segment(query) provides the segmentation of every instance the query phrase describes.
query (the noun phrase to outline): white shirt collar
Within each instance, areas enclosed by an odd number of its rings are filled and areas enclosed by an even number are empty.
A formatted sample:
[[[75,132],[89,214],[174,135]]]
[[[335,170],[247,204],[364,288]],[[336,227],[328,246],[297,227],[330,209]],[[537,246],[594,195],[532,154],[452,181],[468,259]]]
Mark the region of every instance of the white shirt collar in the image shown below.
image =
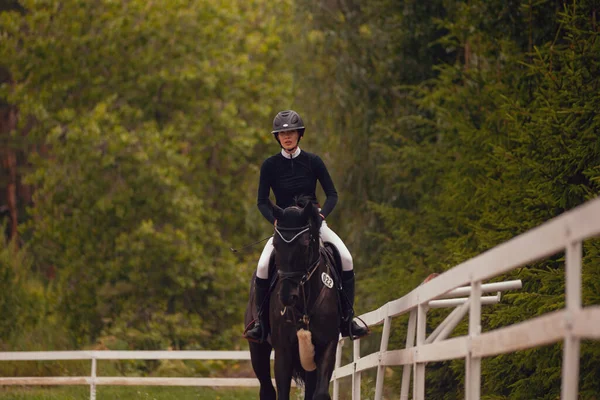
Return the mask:
[[[284,149],[281,149],[281,153],[285,158],[290,159],[298,157],[301,152],[301,148],[297,147],[294,153],[290,155],[291,154],[287,153]]]

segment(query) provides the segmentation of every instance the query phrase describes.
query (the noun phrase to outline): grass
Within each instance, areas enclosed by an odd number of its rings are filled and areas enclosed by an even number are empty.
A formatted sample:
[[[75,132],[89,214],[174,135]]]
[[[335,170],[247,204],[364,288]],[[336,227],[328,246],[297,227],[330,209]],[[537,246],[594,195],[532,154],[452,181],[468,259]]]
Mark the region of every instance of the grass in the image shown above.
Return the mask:
[[[123,400],[127,399],[156,400],[238,400],[254,399],[258,398],[258,388],[240,389],[220,388],[216,389],[208,388],[173,387],[147,387],[125,386],[105,387],[97,387],[97,400]],[[66,386],[64,387],[0,387],[0,400],[86,400],[90,398],[90,389],[86,386]]]
[[[258,388],[203,388],[181,387],[117,386],[102,386],[97,388],[96,400],[192,400],[245,400],[258,398]],[[27,387],[0,387],[0,400],[90,400],[90,390],[88,386]],[[298,400],[303,397],[298,389],[292,389],[291,399]]]

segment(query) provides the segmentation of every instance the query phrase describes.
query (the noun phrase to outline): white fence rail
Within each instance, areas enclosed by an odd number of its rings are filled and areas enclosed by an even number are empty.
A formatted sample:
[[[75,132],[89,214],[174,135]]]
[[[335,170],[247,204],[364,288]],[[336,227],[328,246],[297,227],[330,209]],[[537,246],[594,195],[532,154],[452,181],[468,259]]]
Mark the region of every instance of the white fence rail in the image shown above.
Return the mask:
[[[388,303],[378,309],[360,316],[370,326],[384,324],[379,351],[362,357],[360,350],[360,340],[353,341],[353,362],[341,366],[343,339],[338,345],[336,368],[332,379],[334,383],[334,399],[339,399],[339,379],[352,376],[352,400],[360,400],[361,372],[370,369],[377,369],[375,400],[382,399],[385,366],[404,366],[401,384],[400,400],[407,400],[412,369],[413,400],[425,399],[425,363],[461,358],[466,360],[465,391],[467,400],[480,400],[481,358],[564,341],[562,373],[561,400],[578,399],[579,362],[580,340],[585,339],[600,339],[600,305],[582,308],[581,281],[582,240],[600,235],[600,197],[581,206],[455,267],[397,300]],[[481,333],[481,306],[489,301],[481,293],[491,290],[495,291],[507,283],[481,284],[485,280],[496,277],[532,262],[563,251],[566,251],[565,276],[566,308],[509,326]],[[440,305],[441,299],[458,294],[469,295],[467,300],[454,303],[457,307],[427,339],[425,327],[428,308]],[[388,350],[391,319],[409,312],[408,332],[404,349]],[[469,313],[469,335],[446,339],[467,312]]]
[[[583,308],[581,298],[581,275],[582,241],[600,234],[600,198],[597,198],[538,227],[457,266],[400,298],[360,317],[370,326],[384,324],[379,351],[361,357],[360,340],[353,341],[353,362],[341,366],[343,340],[339,342],[334,374],[332,378],[334,399],[339,399],[340,378],[352,376],[352,399],[360,400],[361,372],[370,369],[377,369],[375,400],[382,399],[385,366],[404,366],[400,399],[407,400],[412,370],[413,380],[413,400],[425,399],[425,363],[462,358],[466,360],[466,400],[480,400],[481,362],[482,358],[562,341],[564,342],[561,399],[566,400],[576,399],[578,395],[579,361],[580,340],[585,339],[600,339],[600,305]],[[97,360],[151,359],[158,360],[176,359],[183,360],[250,360],[248,351],[70,351],[65,352],[0,352],[0,361],[35,360],[91,360],[91,375],[84,377],[0,377],[0,385],[90,385],[90,398],[95,399],[97,385],[233,386],[259,386],[255,378],[185,378],[97,377]],[[517,324],[481,333],[481,305],[499,302],[501,296],[481,296],[486,293],[520,288],[520,281],[499,282],[482,284],[487,280],[503,274],[529,263],[562,251],[566,251],[566,309],[549,313]],[[388,350],[391,319],[409,313],[408,333],[404,350]],[[428,308],[457,307],[439,327],[426,338],[426,319]],[[454,327],[469,312],[469,335],[447,339]]]
[[[90,398],[94,400],[96,396],[96,386],[101,385],[150,386],[192,386],[215,387],[255,387],[260,384],[256,378],[227,378],[143,377],[97,377],[97,360],[236,360],[241,361],[250,360],[250,351],[43,351],[41,352],[0,352],[0,361],[46,361],[73,360],[91,360],[91,376],[69,377],[0,377],[0,386],[5,385],[90,385]]]

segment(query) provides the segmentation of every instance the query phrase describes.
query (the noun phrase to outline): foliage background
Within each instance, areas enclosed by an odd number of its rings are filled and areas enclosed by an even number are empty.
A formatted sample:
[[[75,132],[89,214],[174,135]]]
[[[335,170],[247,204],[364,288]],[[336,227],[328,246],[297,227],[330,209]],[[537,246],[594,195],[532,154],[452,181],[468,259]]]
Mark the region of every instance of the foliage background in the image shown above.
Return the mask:
[[[228,250],[266,236],[270,231],[254,205],[261,160],[278,150],[269,133],[272,116],[281,109],[296,108],[308,124],[302,147],[320,154],[334,176],[341,200],[329,222],[348,244],[355,259],[359,291],[358,312],[368,311],[411,290],[429,273],[444,271],[598,195],[600,183],[600,96],[599,5],[594,1],[467,1],[314,0],[240,1],[198,0],[163,3],[132,0],[122,2],[36,1],[4,1],[0,8],[0,133],[2,144],[2,209],[7,239],[0,250],[0,347],[12,350],[95,348],[128,349],[244,348],[240,335],[249,279],[261,249],[235,255]],[[484,360],[482,391],[495,399],[553,399],[560,396],[560,344]],[[500,327],[564,306],[563,253],[499,278],[522,278],[525,288],[504,297],[503,303],[483,313],[484,330]],[[428,397],[449,399],[463,397],[464,364],[458,361],[428,366]],[[580,397],[593,400],[600,391],[600,347],[592,342],[582,344]],[[584,243],[583,304],[600,304],[599,241]],[[123,372],[155,373],[161,365],[149,363],[126,367]],[[404,325],[399,320],[393,345],[401,348]],[[205,366],[177,366],[190,374],[205,372]],[[431,327],[445,316],[432,312]],[[464,333],[467,325],[459,325],[456,334]]]

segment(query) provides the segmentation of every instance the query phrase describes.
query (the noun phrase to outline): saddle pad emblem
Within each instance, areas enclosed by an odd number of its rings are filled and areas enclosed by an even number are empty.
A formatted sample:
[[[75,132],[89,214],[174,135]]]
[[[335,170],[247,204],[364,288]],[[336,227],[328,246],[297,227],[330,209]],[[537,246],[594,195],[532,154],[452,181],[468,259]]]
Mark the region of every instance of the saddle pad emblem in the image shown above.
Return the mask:
[[[331,289],[332,288],[334,283],[333,280],[327,273],[323,272],[321,277],[324,285]]]

